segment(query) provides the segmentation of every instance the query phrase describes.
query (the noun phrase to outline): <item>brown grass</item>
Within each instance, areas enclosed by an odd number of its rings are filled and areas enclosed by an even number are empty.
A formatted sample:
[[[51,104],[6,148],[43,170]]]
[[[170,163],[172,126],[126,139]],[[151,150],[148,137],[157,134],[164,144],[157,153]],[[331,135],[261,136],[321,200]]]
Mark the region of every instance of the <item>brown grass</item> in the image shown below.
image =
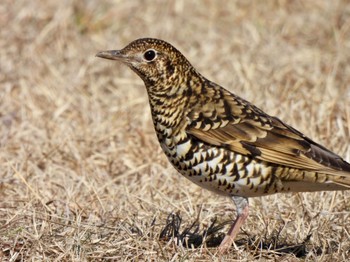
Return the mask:
[[[201,189],[176,173],[160,150],[151,121],[146,93],[141,80],[128,69],[118,64],[95,58],[97,52],[104,49],[121,48],[134,39],[147,36],[162,38],[176,45],[203,75],[251,101],[272,115],[276,115],[350,161],[350,4],[346,1],[144,1],[20,1],[1,0],[0,8],[0,261],[89,261],[93,260],[178,261],[234,260],[285,261],[346,261],[350,256],[350,192],[329,192],[276,195],[268,197],[251,199],[251,214],[230,254],[220,258],[216,248],[234,215],[234,205],[228,200]]]

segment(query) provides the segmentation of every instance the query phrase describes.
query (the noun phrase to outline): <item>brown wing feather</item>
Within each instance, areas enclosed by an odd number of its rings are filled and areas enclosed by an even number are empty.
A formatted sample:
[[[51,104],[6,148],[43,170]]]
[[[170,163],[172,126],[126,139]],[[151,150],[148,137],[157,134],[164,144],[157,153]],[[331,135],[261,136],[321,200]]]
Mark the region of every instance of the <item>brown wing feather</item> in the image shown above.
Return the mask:
[[[210,93],[215,95],[216,99],[205,98],[206,104],[206,108],[193,108],[188,115],[189,124],[188,133],[207,143],[228,148],[243,155],[251,155],[264,161],[286,166],[337,175],[350,175],[350,164],[346,162],[340,157],[312,140],[293,128],[285,124],[279,119],[270,116],[248,102],[234,95],[223,89],[214,86]],[[209,115],[210,109],[214,112]]]

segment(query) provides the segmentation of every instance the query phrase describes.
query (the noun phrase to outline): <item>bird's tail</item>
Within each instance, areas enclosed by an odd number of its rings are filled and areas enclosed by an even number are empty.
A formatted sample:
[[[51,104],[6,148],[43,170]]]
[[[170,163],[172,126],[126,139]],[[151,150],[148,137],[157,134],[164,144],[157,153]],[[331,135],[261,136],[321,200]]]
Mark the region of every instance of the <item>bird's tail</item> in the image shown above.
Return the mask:
[[[306,171],[302,171],[298,170],[298,174],[294,173],[293,179],[288,179],[287,181],[283,181],[284,186],[287,186],[291,191],[296,192],[306,192],[323,191],[346,190],[350,190],[350,173],[346,172],[342,172],[340,175],[336,174],[327,174],[323,173]]]

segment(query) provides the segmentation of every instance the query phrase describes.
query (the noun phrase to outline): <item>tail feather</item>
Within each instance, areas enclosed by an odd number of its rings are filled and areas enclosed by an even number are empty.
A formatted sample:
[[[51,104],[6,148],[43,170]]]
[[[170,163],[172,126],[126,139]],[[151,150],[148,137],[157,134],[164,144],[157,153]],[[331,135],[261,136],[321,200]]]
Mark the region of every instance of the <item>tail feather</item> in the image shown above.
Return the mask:
[[[346,188],[346,189],[350,189],[350,172],[349,175],[332,176],[330,177],[332,181],[334,184],[342,186]]]
[[[341,175],[321,173],[317,172],[303,171],[301,172],[299,171],[295,173],[294,172],[293,176],[288,179],[284,179],[283,182],[284,187],[289,189],[289,191],[296,192],[306,192],[325,191],[346,190],[350,190],[350,173],[344,173],[343,171]]]

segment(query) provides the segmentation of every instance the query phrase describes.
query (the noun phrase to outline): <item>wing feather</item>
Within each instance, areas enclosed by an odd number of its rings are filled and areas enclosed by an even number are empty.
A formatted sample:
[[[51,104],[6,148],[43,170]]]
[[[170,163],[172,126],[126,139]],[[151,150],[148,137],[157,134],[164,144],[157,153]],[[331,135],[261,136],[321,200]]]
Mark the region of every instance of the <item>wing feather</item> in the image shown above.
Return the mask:
[[[234,95],[223,89],[219,89],[213,86],[215,96],[220,98],[216,100],[206,99],[205,113],[202,107],[194,107],[188,115],[189,126],[187,132],[206,143],[227,148],[235,152],[245,155],[250,155],[264,161],[285,166],[312,171],[323,172],[329,174],[340,175],[345,174],[349,176],[350,168],[350,164],[346,162],[339,156],[313,141],[295,129],[285,124],[277,118],[268,115],[258,108],[252,105],[248,102]],[[215,112],[211,114],[207,113],[211,110]]]

